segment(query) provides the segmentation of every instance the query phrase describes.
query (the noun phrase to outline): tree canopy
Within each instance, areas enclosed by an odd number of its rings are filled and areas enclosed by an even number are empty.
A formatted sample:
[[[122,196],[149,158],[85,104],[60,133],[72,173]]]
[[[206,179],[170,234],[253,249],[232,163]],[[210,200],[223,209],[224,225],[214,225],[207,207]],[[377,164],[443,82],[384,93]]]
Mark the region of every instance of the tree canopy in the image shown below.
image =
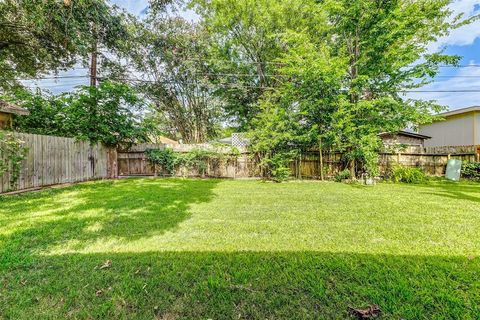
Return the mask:
[[[29,99],[33,112],[31,117],[17,123],[20,127],[43,131],[70,134],[76,131],[80,137],[113,145],[139,138],[133,130],[141,123],[188,143],[204,142],[216,137],[227,125],[252,136],[252,151],[262,154],[268,171],[284,174],[289,161],[303,150],[329,149],[341,151],[352,175],[360,173],[376,174],[377,155],[381,145],[378,135],[383,132],[394,132],[428,122],[442,107],[434,102],[411,99],[404,94],[430,82],[443,65],[456,65],[461,57],[428,51],[429,44],[472,20],[453,16],[449,8],[450,0],[322,0],[190,0],[187,4],[199,14],[199,22],[189,22],[175,14],[181,1],[153,1],[146,17],[138,20],[123,14],[103,0],[61,1],[33,1],[7,0],[0,3],[0,88],[15,86],[14,77],[34,76],[68,67],[85,59],[94,51],[96,42],[110,53],[104,57],[117,68],[102,69],[102,77],[115,81],[54,99],[37,94]],[[141,113],[142,123],[132,111],[139,95],[153,106],[149,113]],[[97,115],[104,115],[106,123],[96,119],[96,129],[91,122]],[[35,111],[35,105],[45,106]]]
[[[45,74],[67,69],[79,63],[85,62],[91,53],[93,44],[97,43],[107,49],[112,49],[120,45],[127,35],[125,15],[103,0],[84,0],[76,1],[66,0],[62,1],[54,0],[5,0],[0,2],[0,90],[19,86],[18,79],[33,78]]]
[[[101,82],[98,87],[83,86],[76,91],[56,96],[49,95],[41,92],[32,93],[25,91],[17,95],[17,101],[30,111],[30,115],[15,118],[14,128],[21,132],[69,137],[90,141],[94,143],[99,142],[112,147],[122,146],[123,147],[148,140],[149,128],[141,125],[141,113],[144,108],[145,104],[133,89],[124,84],[107,81]]]
[[[356,171],[377,174],[377,152],[380,147],[380,132],[394,132],[433,120],[431,115],[443,108],[434,102],[409,99],[404,96],[404,92],[422,86],[438,73],[440,65],[457,64],[459,57],[436,53],[428,53],[427,48],[429,43],[446,34],[459,25],[456,19],[450,20],[449,1],[412,1],[396,0],[386,1],[359,0],[355,1],[325,1],[317,4],[328,18],[323,27],[323,36],[313,35],[309,32],[288,31],[280,35],[283,46],[288,49],[280,55],[281,64],[276,71],[289,79],[263,96],[258,104],[263,107],[253,132],[256,148],[263,151],[278,152],[285,149],[303,149],[321,146],[343,151],[353,176]]]

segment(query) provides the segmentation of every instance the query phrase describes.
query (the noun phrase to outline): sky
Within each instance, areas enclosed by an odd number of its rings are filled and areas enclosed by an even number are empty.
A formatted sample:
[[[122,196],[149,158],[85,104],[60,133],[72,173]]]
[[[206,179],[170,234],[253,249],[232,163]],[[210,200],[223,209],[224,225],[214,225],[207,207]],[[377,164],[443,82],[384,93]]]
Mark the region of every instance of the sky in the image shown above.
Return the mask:
[[[419,99],[434,100],[452,110],[476,105],[480,105],[480,19],[471,24],[455,30],[449,35],[429,45],[429,51],[433,53],[443,49],[446,54],[458,55],[462,57],[460,68],[442,68],[441,72],[434,82],[418,90],[434,92],[409,93],[405,97]],[[58,93],[71,90],[76,86],[88,83],[88,77],[84,79],[78,78],[51,80],[44,80],[26,83],[32,87],[39,86],[49,90],[54,93]],[[465,18],[480,14],[480,0],[456,0],[449,6],[455,15],[462,14]],[[148,0],[111,0],[111,3],[115,4],[133,14],[142,16],[148,6]],[[59,76],[67,76],[88,75],[88,69],[76,69],[60,73]],[[190,20],[196,20],[194,12],[188,11],[181,15]],[[466,90],[475,90],[479,92],[437,92],[440,91],[464,91]]]

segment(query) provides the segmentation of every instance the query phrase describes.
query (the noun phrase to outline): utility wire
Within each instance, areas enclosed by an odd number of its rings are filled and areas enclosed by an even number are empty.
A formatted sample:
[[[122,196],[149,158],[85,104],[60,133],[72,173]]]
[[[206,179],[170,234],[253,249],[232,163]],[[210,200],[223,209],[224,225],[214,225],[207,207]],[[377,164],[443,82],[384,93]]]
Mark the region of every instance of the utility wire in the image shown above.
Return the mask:
[[[4,79],[2,80],[22,81],[26,81],[49,80],[66,79],[85,78],[89,78],[91,75],[74,75],[70,76],[55,76],[49,77],[27,78],[18,78]],[[198,73],[194,75],[208,77],[258,77],[258,75],[251,74],[233,73]],[[480,78],[480,75],[439,75],[432,77],[432,79],[439,78]],[[286,75],[276,74],[265,74],[264,77],[273,77],[271,78],[278,77],[288,78],[291,76]]]

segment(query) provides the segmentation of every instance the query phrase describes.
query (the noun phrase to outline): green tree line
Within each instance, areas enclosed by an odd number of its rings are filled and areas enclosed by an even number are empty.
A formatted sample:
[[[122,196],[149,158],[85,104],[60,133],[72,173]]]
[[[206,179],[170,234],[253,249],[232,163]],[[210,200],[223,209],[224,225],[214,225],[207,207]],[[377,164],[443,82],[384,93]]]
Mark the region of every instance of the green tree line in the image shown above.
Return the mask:
[[[13,97],[31,110],[31,116],[15,121],[17,130],[73,136],[114,145],[144,141],[160,134],[189,143],[207,142],[232,131],[249,132],[252,151],[261,154],[267,174],[284,173],[289,161],[301,151],[334,149],[345,153],[345,165],[353,175],[360,173],[377,174],[377,152],[381,145],[378,133],[393,132],[432,121],[433,115],[444,108],[435,102],[407,98],[404,93],[429,83],[443,65],[457,65],[461,57],[428,51],[428,45],[473,20],[453,15],[449,8],[450,0],[322,0],[222,0],[152,1],[145,17],[136,18],[102,0],[29,1],[10,0],[0,3],[0,63],[0,86],[3,95]],[[58,72],[79,63],[88,66],[90,57],[99,50],[99,88],[81,88],[74,92],[57,96],[23,90],[18,80]],[[186,8],[195,11],[199,18],[194,21],[185,20],[179,13]]]

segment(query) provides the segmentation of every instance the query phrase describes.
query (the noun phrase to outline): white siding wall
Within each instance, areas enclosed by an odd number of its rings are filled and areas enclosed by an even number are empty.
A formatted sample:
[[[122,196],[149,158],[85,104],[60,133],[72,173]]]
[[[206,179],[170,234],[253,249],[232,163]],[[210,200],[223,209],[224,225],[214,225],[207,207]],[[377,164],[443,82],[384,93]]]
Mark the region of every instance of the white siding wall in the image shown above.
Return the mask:
[[[476,139],[475,143],[476,145],[480,145],[480,112],[477,111],[476,114]]]
[[[425,147],[448,146],[465,146],[474,144],[474,137],[473,112],[462,116],[456,116],[448,118],[444,121],[437,122],[428,125],[424,125],[420,127],[419,133],[433,138],[425,141]],[[479,121],[480,117],[476,119]]]

